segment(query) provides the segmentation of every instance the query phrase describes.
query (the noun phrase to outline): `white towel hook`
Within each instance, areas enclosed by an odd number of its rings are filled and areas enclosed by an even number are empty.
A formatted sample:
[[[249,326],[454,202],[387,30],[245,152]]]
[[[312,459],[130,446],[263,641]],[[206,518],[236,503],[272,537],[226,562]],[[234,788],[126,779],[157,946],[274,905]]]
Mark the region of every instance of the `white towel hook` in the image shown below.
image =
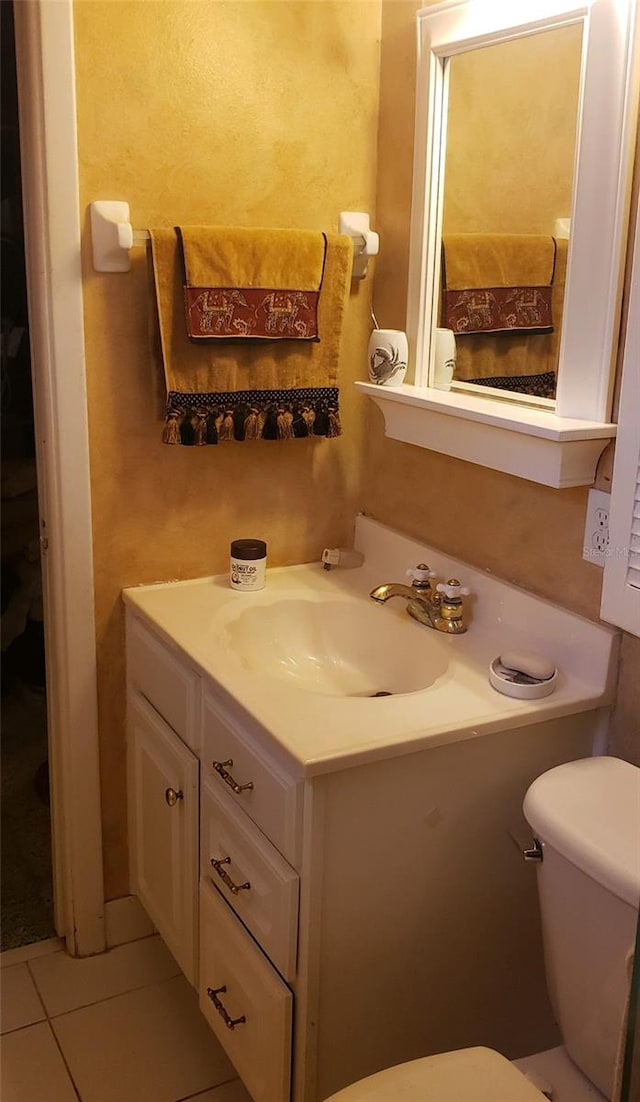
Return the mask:
[[[125,201],[102,201],[91,202],[90,212],[94,271],[112,273],[129,271],[131,266],[129,250],[134,247],[147,245],[150,234],[145,230],[134,230],[131,225],[129,204]],[[379,252],[379,235],[371,230],[369,215],[361,212],[341,212],[339,219],[339,232],[351,236],[354,242],[353,278],[361,279],[366,275],[368,259]]]

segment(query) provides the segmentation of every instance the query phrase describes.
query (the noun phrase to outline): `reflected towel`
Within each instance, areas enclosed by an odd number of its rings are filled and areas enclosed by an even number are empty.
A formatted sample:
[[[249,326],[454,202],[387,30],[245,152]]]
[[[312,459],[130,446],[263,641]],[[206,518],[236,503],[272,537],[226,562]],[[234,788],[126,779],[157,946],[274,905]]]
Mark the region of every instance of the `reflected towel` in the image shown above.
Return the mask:
[[[555,324],[551,332],[541,333],[523,331],[469,334],[456,344],[457,358],[454,379],[502,387],[504,377],[514,381],[508,388],[527,393],[533,378],[536,383],[543,381],[540,377],[553,375],[546,390],[536,385],[531,392],[540,396],[555,397],[555,383],[562,327],[568,244],[567,240],[558,240],[551,304],[551,309]]]
[[[443,278],[443,326],[450,328],[459,336],[476,333],[496,333],[520,331],[540,333],[552,331],[551,296],[556,257],[555,238],[539,235],[485,234],[451,234],[444,236],[442,252]]]
[[[353,247],[351,237],[327,234],[326,259],[318,305],[318,340],[259,340],[191,341],[187,335],[183,299],[183,265],[175,229],[151,229],[151,259],[167,397],[164,443],[203,444],[256,438],[279,439],[317,435],[332,436],[340,435],[338,375],[342,326],[349,292]]]

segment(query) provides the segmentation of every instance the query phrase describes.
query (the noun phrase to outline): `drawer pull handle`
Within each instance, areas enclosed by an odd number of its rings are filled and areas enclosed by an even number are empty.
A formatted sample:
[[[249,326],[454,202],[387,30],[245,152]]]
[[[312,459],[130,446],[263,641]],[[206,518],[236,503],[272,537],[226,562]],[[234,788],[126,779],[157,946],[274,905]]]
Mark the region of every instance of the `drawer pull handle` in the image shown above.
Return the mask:
[[[222,762],[216,761],[212,762],[213,769],[217,772],[225,783],[232,789],[234,793],[239,794],[247,790],[253,790],[254,785],[252,781],[242,784],[238,784],[231,774],[224,768],[228,766],[233,766],[233,758]]]
[[[223,1019],[227,1029],[234,1030],[235,1026],[246,1022],[245,1014],[233,1020],[229,1015],[221,1000],[217,997],[221,993],[226,993],[227,989],[224,985],[216,989],[207,988],[207,994],[216,1009]]]
[[[177,804],[178,801],[183,799],[183,792],[180,790],[177,791],[171,787],[168,787],[165,791],[165,799],[168,806],[173,807]]]
[[[237,895],[242,890],[249,890],[251,886],[249,881],[246,881],[242,884],[236,885],[227,872],[221,866],[224,864],[231,864],[231,859],[229,855],[220,859],[211,859],[210,863],[233,895]]]

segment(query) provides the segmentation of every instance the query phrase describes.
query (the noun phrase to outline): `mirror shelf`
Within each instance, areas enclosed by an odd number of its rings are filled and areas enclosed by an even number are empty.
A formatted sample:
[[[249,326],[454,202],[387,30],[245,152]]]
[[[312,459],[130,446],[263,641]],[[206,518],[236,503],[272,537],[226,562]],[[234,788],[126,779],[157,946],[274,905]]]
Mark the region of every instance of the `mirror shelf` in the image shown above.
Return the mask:
[[[564,417],[545,411],[455,392],[444,392],[434,388],[405,385],[397,388],[356,381],[356,389],[371,398],[384,414],[385,436],[556,488],[593,484],[598,460],[609,440],[616,435],[616,425]]]

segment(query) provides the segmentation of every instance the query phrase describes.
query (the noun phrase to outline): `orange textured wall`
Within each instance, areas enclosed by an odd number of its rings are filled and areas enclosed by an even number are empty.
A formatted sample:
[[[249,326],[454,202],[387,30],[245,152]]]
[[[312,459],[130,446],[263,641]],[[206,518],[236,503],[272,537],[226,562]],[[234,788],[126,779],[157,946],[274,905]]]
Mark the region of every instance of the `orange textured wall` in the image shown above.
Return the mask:
[[[74,9],[82,209],[95,198],[127,199],[135,227],[196,223],[283,226],[336,230],[340,209],[374,211],[380,16],[379,0],[271,3],[267,0],[162,0],[76,0]],[[127,893],[122,587],[155,580],[206,575],[227,569],[229,539],[250,534],[267,539],[271,566],[316,559],[325,545],[349,542],[360,482],[363,411],[350,386],[364,360],[369,330],[370,282],[353,287],[345,325],[341,372],[344,435],[336,440],[265,442],[198,448],[162,446],[161,387],[148,352],[146,257],[137,252],[129,275],[105,275],[92,272],[86,224],[83,262],[95,560],[102,789],[107,899]]]

